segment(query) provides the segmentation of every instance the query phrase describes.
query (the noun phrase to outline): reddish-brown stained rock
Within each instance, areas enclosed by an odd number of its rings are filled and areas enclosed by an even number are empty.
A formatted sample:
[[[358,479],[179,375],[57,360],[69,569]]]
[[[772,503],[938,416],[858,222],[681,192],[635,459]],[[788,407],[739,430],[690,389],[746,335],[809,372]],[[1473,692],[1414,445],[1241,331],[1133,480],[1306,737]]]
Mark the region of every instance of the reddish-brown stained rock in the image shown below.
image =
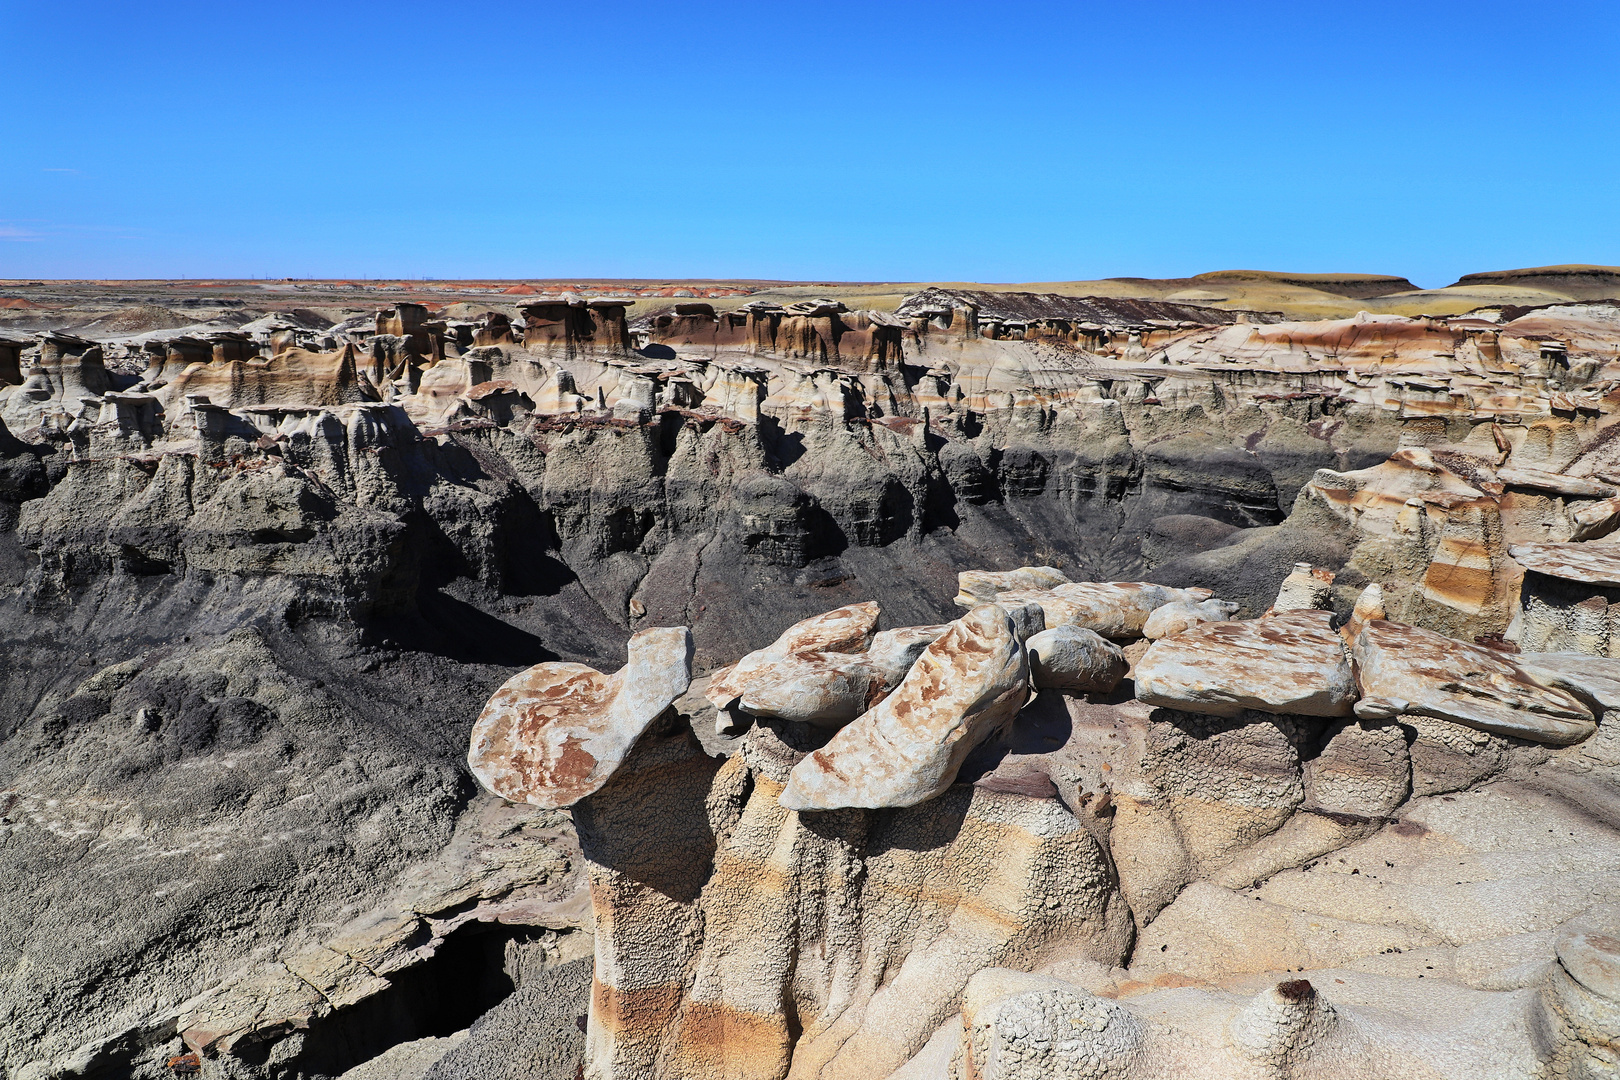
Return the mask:
[[[740,708],[750,714],[808,723],[820,726],[840,727],[855,719],[889,692],[884,674],[862,654],[809,652],[781,657],[749,678],[740,699]]]
[[[1332,629],[1330,611],[1299,611],[1251,621],[1214,622],[1192,627],[1180,634],[1154,642],[1135,667],[1136,697],[1149,704],[1195,712],[1234,717],[1247,708],[1276,713],[1321,716],[1348,716],[1356,699],[1356,687],[1340,636]]]
[[[693,647],[689,628],[649,628],[630,637],[628,663],[611,677],[579,664],[545,663],[529,668],[504,684],[491,698],[473,729],[468,759],[474,775],[487,788],[506,799],[549,808],[566,807],[602,788],[646,729],[688,688]]]
[[[1594,585],[1620,587],[1620,544],[1576,543],[1532,543],[1513,546],[1509,552],[1515,560],[1530,570],[1553,577]]]
[[[954,602],[960,607],[971,608],[982,603],[994,601],[998,594],[1013,590],[1049,589],[1069,582],[1067,576],[1060,570],[1051,567],[1035,566],[1000,572],[984,571],[963,571],[958,574],[959,592]]]
[[[1360,631],[1353,648],[1363,698],[1354,711],[1367,720],[1410,714],[1440,718],[1498,734],[1563,746],[1583,740],[1596,730],[1591,712],[1572,695],[1552,686],[1502,652],[1464,643],[1425,629],[1374,619]]]
[[[876,602],[869,601],[838,608],[795,624],[782,633],[772,644],[745,656],[735,664],[715,672],[704,695],[718,709],[728,709],[740,699],[755,678],[768,676],[786,658],[802,654],[823,653],[853,654],[863,652],[872,643],[881,609]]]
[[[795,766],[780,803],[793,810],[822,810],[849,807],[911,806],[936,796],[952,783],[965,755],[988,736],[1011,721],[1027,699],[1028,664],[1009,617],[999,606],[985,603],[958,620],[922,654],[893,695],[836,734],[831,741]]]

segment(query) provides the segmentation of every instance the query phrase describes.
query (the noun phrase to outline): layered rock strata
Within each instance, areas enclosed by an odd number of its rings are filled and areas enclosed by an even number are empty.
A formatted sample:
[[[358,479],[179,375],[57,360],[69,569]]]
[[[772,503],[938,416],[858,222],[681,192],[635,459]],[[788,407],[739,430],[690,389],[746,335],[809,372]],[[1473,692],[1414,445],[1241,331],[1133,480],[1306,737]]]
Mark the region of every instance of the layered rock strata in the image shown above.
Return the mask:
[[[1088,922],[1076,955],[1149,973],[1152,956],[1116,936],[1195,923],[1233,895],[1432,813],[1412,801],[1492,794],[1532,776],[1574,777],[1598,821],[1611,757],[1601,679],[1583,666],[1620,650],[1613,552],[1620,501],[1612,426],[1615,309],[1596,302],[1432,320],[1372,317],[1311,323],[1012,297],[993,304],[965,295],[924,297],[902,316],[819,303],[729,312],[699,306],[640,324],[613,302],[536,298],[532,311],[459,316],[396,305],[378,317],[159,332],[138,344],[56,334],[0,352],[0,806],[0,877],[20,883],[0,905],[8,985],[0,991],[0,1054],[32,1078],[134,1068],[198,1052],[205,1067],[311,1078],[359,1063],[333,1050],[372,1010],[411,1014],[375,1040],[449,1037],[400,1003],[417,974],[482,957],[478,985],[513,987],[523,964],[484,956],[569,926],[560,916],[487,906],[434,946],[431,923],[417,923],[391,957],[380,981],[300,959],[376,903],[399,914],[478,806],[461,761],[479,705],[516,672],[546,662],[611,671],[641,627],[691,627],[693,675],[700,679],[825,609],[877,599],[895,629],[764,672],[752,700],[725,703],[727,732],[787,739],[780,776],[882,705],[953,618],[952,596],[1004,602],[1016,638],[1030,664],[1033,700],[968,756],[944,792],[903,812],[951,834],[929,808],[969,794],[992,817],[1023,798],[1046,816],[1018,827],[1095,840],[1106,884],[1072,903]],[[1420,628],[1509,659],[1512,672],[1471,660],[1466,686],[1359,695],[1366,717],[1246,710],[1228,717],[1149,705],[1112,671],[1197,628],[1327,602],[1342,620],[1370,583],[1380,587],[1345,638],[1379,622]],[[1559,728],[1542,742],[1468,725],[1453,704],[1498,675],[1509,714]],[[1182,593],[1178,605],[1095,606],[1133,582]],[[1048,566],[1018,579],[957,582],[958,568]],[[857,880],[896,850],[883,835],[847,867]],[[1313,565],[1304,601],[1278,589],[1298,561]],[[885,878],[901,896],[936,879],[911,869]],[[897,1028],[896,1047],[934,1039],[920,1019]],[[178,1007],[210,994],[206,1024]],[[432,900],[432,919],[453,923],[455,901]],[[675,739],[667,713],[641,739]],[[1374,716],[1375,698],[1419,710]],[[1443,948],[1485,949],[1459,932]],[[1065,627],[1111,639],[1115,654]]]
[[[1436,633],[1373,618],[1377,588],[1367,590],[1354,636],[1334,628],[1332,612],[1298,608],[1299,584],[1323,579],[1303,567],[1261,619],[1195,623],[1155,641],[1134,663],[1133,701],[1099,689],[1029,697],[1033,654],[1060,631],[1118,653],[1096,633],[1066,625],[1021,639],[1009,610],[1048,569],[962,575],[962,597],[985,601],[936,634],[892,693],[839,730],[760,714],[730,759],[708,758],[685,731],[643,738],[605,785],[573,806],[591,876],[599,944],[585,1059],[587,1076],[1133,1078],[1293,1069],[1287,1075],[1538,1076],[1564,1068],[1583,1076],[1608,1053],[1607,1019],[1616,1006],[1602,909],[1575,918],[1607,886],[1597,877],[1548,866],[1569,898],[1546,907],[1538,925],[1565,920],[1553,964],[1518,972],[1482,956],[1479,970],[1508,991],[1478,991],[1449,1022],[1423,1022],[1424,993],[1403,988],[1394,1016],[1364,1011],[1360,981],[1342,1007],[1310,980],[1289,976],[1247,1001],[1210,974],[1233,962],[1186,945],[1187,935],[1215,932],[1223,917],[1199,909],[1311,870],[1326,855],[1424,834],[1404,816],[1433,793],[1469,789],[1502,768],[1541,769],[1545,784],[1592,775],[1620,838],[1616,741],[1560,683],[1594,700],[1620,685],[1617,661],[1515,666],[1500,652],[1453,642],[1454,665],[1442,671],[1423,647]],[[869,645],[878,610],[852,607],[801,624],[725,673],[727,707],[748,710],[747,683],[775,664],[794,665],[793,644]],[[1341,915],[1304,970],[1401,953],[1422,936],[1396,925],[1352,925]],[[1092,617],[1114,627],[1138,622],[1145,595],[1182,607],[1186,599],[1134,583],[1052,584],[1114,603]],[[1554,732],[1484,716],[1486,697],[1500,710],[1570,723]],[[1278,971],[1262,950],[1237,958],[1237,973]],[[1502,1009],[1521,1017],[1509,1036],[1480,1040]],[[1270,909],[1229,920],[1236,933],[1262,933]],[[1508,956],[1547,955],[1548,940],[1501,943]],[[526,795],[541,806],[569,801],[562,783]],[[1189,966],[1190,976],[1163,965],[1173,944]],[[1474,760],[1486,746],[1496,761],[1482,771]],[[668,793],[648,814],[651,788]]]

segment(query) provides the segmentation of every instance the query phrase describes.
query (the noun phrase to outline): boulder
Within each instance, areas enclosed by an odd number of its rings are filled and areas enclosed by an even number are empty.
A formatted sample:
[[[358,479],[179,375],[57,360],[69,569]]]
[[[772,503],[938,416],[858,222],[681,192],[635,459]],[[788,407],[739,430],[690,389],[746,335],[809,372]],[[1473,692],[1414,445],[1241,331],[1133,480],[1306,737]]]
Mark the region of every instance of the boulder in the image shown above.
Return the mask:
[[[1135,666],[1136,698],[1150,704],[1181,710],[1234,717],[1245,709],[1315,716],[1348,716],[1356,699],[1356,687],[1341,637],[1333,630],[1331,612],[1301,611],[1250,621],[1222,621],[1195,626],[1178,635],[1156,641]]]
[[[1005,606],[1034,601],[1042,607],[1047,627],[1070,625],[1089,629],[1114,640],[1128,640],[1141,637],[1148,617],[1155,610],[1167,604],[1180,602],[1199,603],[1214,596],[1211,590],[1200,588],[1179,589],[1143,582],[1083,582],[1066,584],[1048,589],[1023,589],[1003,591],[994,600]]]
[[[1125,676],[1127,665],[1122,649],[1092,631],[1072,626],[1060,626],[1035,634],[1025,640],[1032,683],[1038,689],[1055,689],[1075,693],[1112,691]]]
[[[1545,682],[1505,653],[1454,640],[1429,630],[1381,620],[1370,620],[1361,630],[1352,649],[1363,699],[1355,705],[1355,714],[1364,719],[1381,719],[1407,713],[1447,720],[1493,733],[1553,745],[1568,745],[1585,739],[1597,729],[1591,711],[1572,695]]]
[[[977,745],[1010,722],[1027,700],[1028,664],[1007,612],[995,604],[982,604],[957,620],[923,652],[895,692],[796,765],[780,797],[781,805],[792,810],[825,810],[849,807],[899,807],[916,805],[941,793],[953,782],[965,756]]]
[[[773,664],[750,675],[738,705],[745,713],[827,727],[843,727],[884,697],[891,688],[883,672],[862,653],[806,652],[782,657]]]
[[[1027,600],[1019,601],[1009,600],[1005,602],[997,601],[1012,621],[1015,634],[1022,643],[1047,629],[1044,610],[1039,603]]]
[[[881,609],[876,602],[868,601],[835,609],[794,624],[769,645],[745,656],[735,664],[715,672],[705,693],[706,698],[719,710],[730,708],[738,702],[753,679],[766,675],[778,666],[784,658],[807,653],[861,653],[872,643]]]
[[[994,600],[999,593],[1015,590],[1047,589],[1070,582],[1061,570],[1050,567],[1038,566],[1000,572],[984,571],[963,571],[958,574],[959,593],[955,599],[957,605],[968,608]]]
[[[541,663],[510,679],[492,696],[473,728],[467,761],[479,783],[503,798],[551,809],[568,806],[600,789],[614,774],[644,732],[685,692],[690,682],[693,641],[688,627],[646,629],[629,638],[627,664],[610,677],[579,663]]]
[[[1200,602],[1180,601],[1169,603],[1156,608],[1148,617],[1143,626],[1143,636],[1151,641],[1180,633],[1192,626],[1212,622],[1226,621],[1236,613],[1239,607],[1238,603],[1211,598]]]
[[[949,624],[932,625],[900,628],[876,633],[866,653],[868,660],[881,669],[891,687],[897,686],[926,648],[949,628]]]

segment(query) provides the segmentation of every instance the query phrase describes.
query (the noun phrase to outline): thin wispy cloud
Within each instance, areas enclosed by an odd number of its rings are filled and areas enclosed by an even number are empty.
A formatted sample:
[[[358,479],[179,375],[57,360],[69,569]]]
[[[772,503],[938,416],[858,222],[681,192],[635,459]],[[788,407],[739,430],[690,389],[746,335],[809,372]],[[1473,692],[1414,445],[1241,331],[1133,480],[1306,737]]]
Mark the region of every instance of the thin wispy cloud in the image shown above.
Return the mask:
[[[34,231],[16,226],[0,223],[0,241],[23,242],[31,242],[41,240],[42,235]]]
[[[41,171],[53,173],[60,173],[77,175],[81,171],[75,168],[59,167],[43,167]]]

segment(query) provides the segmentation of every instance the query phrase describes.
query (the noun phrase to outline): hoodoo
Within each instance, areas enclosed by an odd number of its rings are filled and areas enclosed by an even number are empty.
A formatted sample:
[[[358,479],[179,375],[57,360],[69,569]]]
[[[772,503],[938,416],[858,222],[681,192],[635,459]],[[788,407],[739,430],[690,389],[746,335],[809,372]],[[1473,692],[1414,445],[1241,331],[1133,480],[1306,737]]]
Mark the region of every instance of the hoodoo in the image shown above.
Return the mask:
[[[1199,304],[932,287],[880,312],[818,297],[727,302],[722,290],[654,308],[605,289],[499,294],[491,303],[306,311],[92,338],[62,331],[0,342],[0,690],[6,702],[0,798],[0,1054],[8,1079],[190,1074],[250,1080],[507,1077],[511,1080],[952,1080],[1051,1077],[1596,1077],[1612,1073],[1620,836],[1620,506],[1618,308],[1602,299],[1427,317],[1368,314],[1315,321]]]

